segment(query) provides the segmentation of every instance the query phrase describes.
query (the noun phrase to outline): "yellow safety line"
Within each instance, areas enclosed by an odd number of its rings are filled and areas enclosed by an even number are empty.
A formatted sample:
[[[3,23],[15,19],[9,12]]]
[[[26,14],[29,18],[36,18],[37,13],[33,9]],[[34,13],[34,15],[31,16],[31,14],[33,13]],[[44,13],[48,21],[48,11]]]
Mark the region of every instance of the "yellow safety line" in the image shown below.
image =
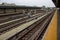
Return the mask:
[[[45,34],[42,40],[57,40],[57,11],[56,11],[52,19],[50,25],[49,23],[48,29],[47,29]]]

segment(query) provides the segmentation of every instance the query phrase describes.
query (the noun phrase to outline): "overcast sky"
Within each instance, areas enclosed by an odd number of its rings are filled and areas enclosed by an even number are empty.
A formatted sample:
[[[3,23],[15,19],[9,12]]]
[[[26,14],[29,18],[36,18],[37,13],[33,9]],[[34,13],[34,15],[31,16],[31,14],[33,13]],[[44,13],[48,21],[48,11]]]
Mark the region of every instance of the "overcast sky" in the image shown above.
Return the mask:
[[[44,5],[44,6],[49,7],[55,7],[54,2],[53,4],[52,0],[0,0],[0,3],[4,2],[11,3],[15,3],[17,5],[22,5],[33,6],[40,6],[40,7]]]

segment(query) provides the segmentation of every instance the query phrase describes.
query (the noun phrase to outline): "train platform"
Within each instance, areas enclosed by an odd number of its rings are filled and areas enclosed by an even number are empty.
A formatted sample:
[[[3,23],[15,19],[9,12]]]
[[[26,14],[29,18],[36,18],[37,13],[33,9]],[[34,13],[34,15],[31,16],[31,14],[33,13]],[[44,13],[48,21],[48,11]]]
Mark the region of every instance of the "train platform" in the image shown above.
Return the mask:
[[[48,27],[42,39],[43,40],[57,40],[57,11],[56,11],[51,21],[51,22]]]

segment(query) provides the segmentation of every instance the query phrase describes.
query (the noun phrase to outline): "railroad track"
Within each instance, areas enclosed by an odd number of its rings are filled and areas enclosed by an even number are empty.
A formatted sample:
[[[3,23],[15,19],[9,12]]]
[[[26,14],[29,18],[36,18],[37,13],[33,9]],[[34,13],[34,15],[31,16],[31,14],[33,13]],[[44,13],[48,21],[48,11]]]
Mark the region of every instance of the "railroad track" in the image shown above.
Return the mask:
[[[51,14],[49,18],[46,20],[49,20],[45,22],[47,22],[42,29],[42,31],[39,31],[41,32],[37,35],[39,36],[36,36],[35,40],[42,40],[42,39],[47,28],[54,14],[55,13]]]
[[[50,13],[46,13],[46,14],[45,13],[42,14],[42,13],[34,14],[34,15],[32,15],[30,18],[29,16],[25,16],[20,18],[18,17],[15,19],[11,21],[3,22],[3,23],[0,23],[0,39],[1,39],[1,37],[3,37],[4,38],[4,40],[38,40],[40,38],[41,34],[42,33],[43,36],[43,30],[44,30],[46,25],[48,25],[48,24],[53,14],[50,12]],[[31,25],[20,31],[15,33],[15,34],[14,33],[10,35],[12,35],[7,37],[5,36],[5,37],[3,37],[2,35],[8,34],[8,32],[10,32],[13,29],[15,30],[15,28],[19,27],[21,25],[30,21],[29,21],[36,20],[36,22]],[[39,19],[38,22],[37,19]],[[41,19],[39,19],[41,17]],[[19,15],[16,15],[19,16]],[[44,16],[43,15],[44,15]],[[41,26],[41,27],[40,26]],[[13,34],[14,34],[14,35]],[[42,38],[42,37],[41,38]]]
[[[29,17],[27,15],[19,14],[17,15],[5,15],[0,17],[0,24],[8,21],[14,20],[20,18],[27,17],[25,16]],[[35,15],[34,13],[33,15]],[[41,13],[41,15],[42,15],[42,14]]]
[[[1,21],[0,19],[0,23],[3,23],[9,21],[20,18],[25,17],[23,14],[19,14],[17,15],[5,15],[0,17]]]
[[[43,30],[47,24],[48,24],[50,19],[51,19],[52,15],[51,13],[47,15],[35,23],[31,25],[25,29],[18,33],[7,39],[8,40],[35,40],[36,39],[37,40],[36,35],[37,37],[39,33],[39,36]]]
[[[34,27],[36,28],[34,28],[26,34],[21,38],[17,39],[20,40],[37,40],[37,39],[39,35],[37,34],[41,34],[41,33],[45,27],[45,26],[47,23],[45,22],[49,22],[47,20],[49,19],[44,19],[46,20],[42,21],[42,23],[39,23],[39,24]],[[51,16],[50,15],[50,17],[51,17]],[[45,24],[45,25],[44,26],[44,24]],[[40,40],[41,40],[41,39],[40,38]]]
[[[31,18],[28,17],[28,16],[21,18],[11,21],[10,21],[3,23],[0,24],[0,35],[1,35],[7,32],[8,31],[13,29],[22,24],[30,21],[40,17],[41,16],[43,15],[41,14],[35,14],[34,16],[33,14]]]

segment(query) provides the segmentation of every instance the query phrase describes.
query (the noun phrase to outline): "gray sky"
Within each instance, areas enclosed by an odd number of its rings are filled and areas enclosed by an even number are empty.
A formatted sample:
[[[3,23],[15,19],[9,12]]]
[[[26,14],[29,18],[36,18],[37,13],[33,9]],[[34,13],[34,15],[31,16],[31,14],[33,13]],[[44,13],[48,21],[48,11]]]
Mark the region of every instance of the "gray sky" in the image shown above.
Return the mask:
[[[47,7],[55,7],[54,2],[53,4],[52,0],[0,0],[0,3],[4,2],[11,3],[15,3],[17,5],[21,5],[32,6],[40,6],[40,7],[44,5]]]

